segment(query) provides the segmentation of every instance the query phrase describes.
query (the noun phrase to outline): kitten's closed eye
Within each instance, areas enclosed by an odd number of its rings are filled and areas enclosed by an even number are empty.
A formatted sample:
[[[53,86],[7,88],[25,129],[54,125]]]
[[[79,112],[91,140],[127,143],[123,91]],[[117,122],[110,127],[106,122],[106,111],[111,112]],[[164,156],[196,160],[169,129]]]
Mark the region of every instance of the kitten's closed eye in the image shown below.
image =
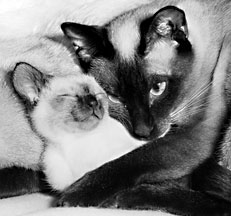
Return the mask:
[[[75,99],[79,97],[78,95],[64,94],[60,94],[62,95],[58,95],[58,97],[62,97],[71,99]]]

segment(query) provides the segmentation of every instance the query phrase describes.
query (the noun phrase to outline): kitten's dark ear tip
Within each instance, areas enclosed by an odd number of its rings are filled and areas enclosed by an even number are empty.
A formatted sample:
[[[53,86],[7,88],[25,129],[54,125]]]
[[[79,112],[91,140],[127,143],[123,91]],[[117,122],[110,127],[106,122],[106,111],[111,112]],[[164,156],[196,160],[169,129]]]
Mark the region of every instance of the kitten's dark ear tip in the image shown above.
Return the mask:
[[[66,33],[67,29],[71,27],[72,24],[73,26],[73,23],[69,22],[65,22],[60,25],[62,26],[60,26],[63,32]]]
[[[62,26],[60,26],[64,34],[68,36],[73,36],[73,32],[76,36],[76,34],[81,34],[84,28],[85,30],[86,26],[78,23],[72,22],[65,22],[60,25]]]

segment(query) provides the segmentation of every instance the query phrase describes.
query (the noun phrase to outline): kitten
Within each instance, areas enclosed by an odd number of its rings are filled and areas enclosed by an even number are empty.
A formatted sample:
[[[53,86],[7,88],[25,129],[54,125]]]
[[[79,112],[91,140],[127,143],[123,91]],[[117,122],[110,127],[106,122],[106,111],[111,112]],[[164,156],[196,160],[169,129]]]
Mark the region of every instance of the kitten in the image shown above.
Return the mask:
[[[52,188],[60,191],[69,186],[87,172],[96,168],[108,161],[116,158],[138,147],[141,142],[137,141],[129,135],[125,128],[116,120],[109,117],[108,110],[108,100],[105,92],[99,85],[94,78],[83,74],[81,76],[73,75],[61,76],[53,77],[43,74],[35,68],[25,63],[21,63],[16,66],[13,76],[13,83],[16,91],[25,100],[30,119],[33,127],[46,141],[46,146],[43,155],[43,166],[48,182]]]

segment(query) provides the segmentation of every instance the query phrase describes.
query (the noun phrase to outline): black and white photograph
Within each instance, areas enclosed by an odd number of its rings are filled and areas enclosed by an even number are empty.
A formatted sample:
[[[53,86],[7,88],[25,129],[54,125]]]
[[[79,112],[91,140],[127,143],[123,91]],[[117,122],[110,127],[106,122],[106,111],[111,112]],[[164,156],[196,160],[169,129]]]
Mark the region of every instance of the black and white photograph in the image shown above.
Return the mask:
[[[0,216],[231,216],[231,0],[0,0]]]

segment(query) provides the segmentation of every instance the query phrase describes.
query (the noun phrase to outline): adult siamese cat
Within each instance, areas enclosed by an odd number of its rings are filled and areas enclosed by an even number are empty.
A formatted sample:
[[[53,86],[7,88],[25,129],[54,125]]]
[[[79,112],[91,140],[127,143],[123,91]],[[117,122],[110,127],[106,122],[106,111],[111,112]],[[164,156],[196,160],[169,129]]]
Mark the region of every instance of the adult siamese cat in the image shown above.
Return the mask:
[[[68,188],[59,201],[59,205],[72,206],[97,206],[125,208],[147,209],[164,208],[168,211],[184,215],[216,215],[231,214],[230,204],[231,198],[231,175],[229,171],[216,163],[216,159],[220,152],[216,151],[224,133],[228,134],[230,130],[222,131],[226,125],[229,114],[229,100],[227,96],[230,91],[230,74],[231,44],[230,28],[231,16],[231,1],[186,1],[170,1],[154,1],[153,3],[122,15],[103,26],[89,26],[70,22],[61,24],[62,29],[73,45],[81,65],[86,72],[94,76],[104,89],[113,99],[130,121],[127,128],[133,136],[147,141],[147,144],[118,159],[114,160],[87,174]],[[227,201],[224,202],[214,201],[210,196],[214,196]],[[199,192],[199,190],[209,194],[209,197]],[[222,143],[229,144],[229,139]]]
[[[61,191],[73,183],[87,172],[96,168],[106,162],[116,158],[138,147],[139,142],[130,136],[121,124],[116,120],[108,116],[108,100],[105,92],[93,78],[87,75],[72,75],[51,77],[42,73],[38,70],[30,65],[25,63],[18,63],[13,73],[13,84],[16,91],[24,100],[33,127],[45,140],[46,146],[42,156],[42,165],[48,182],[51,187],[56,190]]]

